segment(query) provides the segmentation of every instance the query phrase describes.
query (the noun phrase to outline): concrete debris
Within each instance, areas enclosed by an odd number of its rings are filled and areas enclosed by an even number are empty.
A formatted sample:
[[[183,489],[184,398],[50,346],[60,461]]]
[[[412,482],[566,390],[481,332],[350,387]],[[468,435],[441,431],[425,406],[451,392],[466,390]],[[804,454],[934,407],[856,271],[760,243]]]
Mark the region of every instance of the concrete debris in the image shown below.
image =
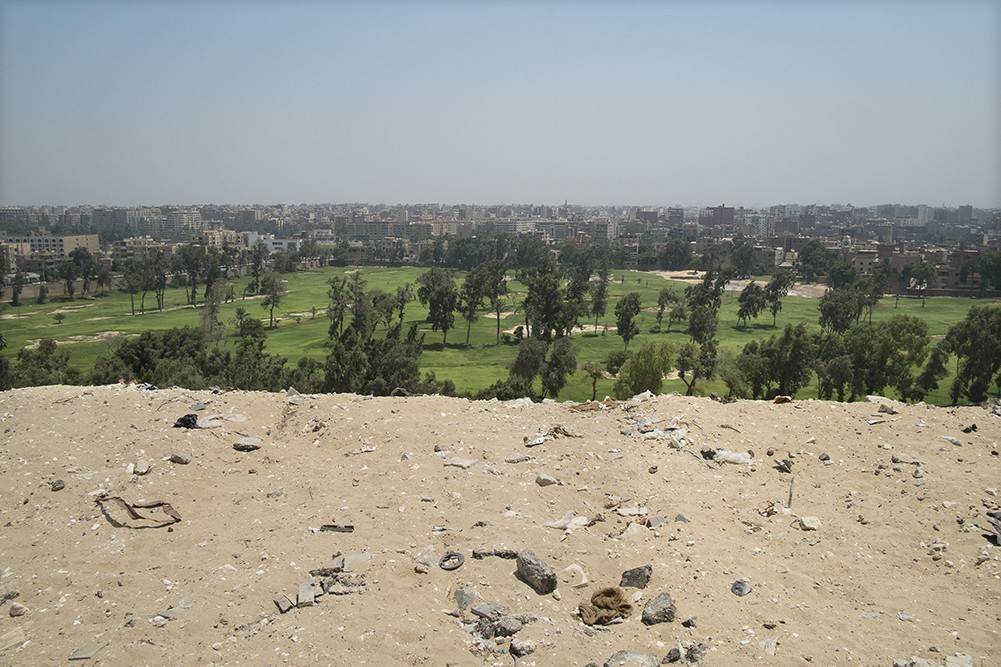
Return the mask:
[[[541,595],[546,595],[556,590],[557,586],[557,577],[553,568],[544,562],[532,550],[526,550],[518,553],[517,560],[517,571],[521,579]]]

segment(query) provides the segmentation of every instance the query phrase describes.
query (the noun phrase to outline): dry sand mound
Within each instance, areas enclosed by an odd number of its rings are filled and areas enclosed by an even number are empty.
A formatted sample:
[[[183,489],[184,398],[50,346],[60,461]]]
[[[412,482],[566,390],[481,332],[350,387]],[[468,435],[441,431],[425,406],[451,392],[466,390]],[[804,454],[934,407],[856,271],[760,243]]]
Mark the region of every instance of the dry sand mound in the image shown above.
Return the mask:
[[[729,404],[672,396],[605,405],[500,403],[433,397],[387,398],[144,389],[112,386],[31,388],[0,393],[3,441],[0,451],[0,665],[92,664],[97,665],[600,665],[617,653],[615,664],[655,664],[673,649],[705,664],[912,665],[1001,665],[1001,551],[988,531],[1001,484],[1001,417],[990,409],[815,402]],[[595,619],[604,598],[614,600],[611,625],[584,625],[579,607]],[[703,446],[736,460],[753,450],[751,465],[703,460]],[[535,569],[516,577],[516,552],[535,553]],[[556,591],[540,594],[527,582],[555,573]],[[176,418],[194,412],[202,429],[173,428]],[[279,612],[283,606],[322,592],[313,605]],[[163,506],[137,507],[145,501],[165,501],[182,519],[175,523]],[[794,477],[792,509],[785,507]],[[791,461],[791,474],[774,462]]]

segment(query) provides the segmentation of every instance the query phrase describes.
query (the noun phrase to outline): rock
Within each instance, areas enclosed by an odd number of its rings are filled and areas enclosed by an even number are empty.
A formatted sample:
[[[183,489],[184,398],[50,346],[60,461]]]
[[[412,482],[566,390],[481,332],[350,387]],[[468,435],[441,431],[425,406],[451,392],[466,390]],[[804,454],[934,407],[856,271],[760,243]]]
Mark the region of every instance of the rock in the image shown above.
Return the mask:
[[[495,636],[502,637],[512,636],[523,629],[524,625],[517,617],[511,616],[504,616],[499,619],[495,625]]]
[[[776,638],[769,638],[759,643],[759,646],[770,656],[776,655],[778,639]]]
[[[700,661],[706,652],[706,647],[701,644],[697,644],[688,648],[686,652],[686,659],[691,663],[695,663]]]
[[[819,518],[812,516],[805,516],[799,518],[799,525],[802,530],[809,531],[819,530],[821,526]]]
[[[740,579],[732,583],[730,591],[734,594],[739,597],[745,596],[753,590],[749,583],[746,580]]]
[[[297,600],[297,607],[301,608],[313,606],[315,601],[315,594],[314,583],[311,579],[299,585]]]
[[[557,577],[553,568],[539,559],[533,551],[527,550],[518,553],[517,560],[517,571],[521,578],[537,592],[542,596],[551,593],[557,588]]]
[[[512,639],[510,646],[510,654],[516,658],[525,656],[535,652],[536,648],[535,642],[531,640],[524,640]]]
[[[351,554],[344,557],[343,570],[347,572],[361,572],[369,570],[372,566],[372,556],[371,552],[362,552],[364,553]]]
[[[267,493],[267,499],[274,499],[279,497],[283,495],[283,487],[281,487],[271,491]]]
[[[186,414],[176,420],[173,426],[175,428],[179,428],[194,429],[198,428],[197,421],[197,415],[193,413]]]
[[[491,620],[499,617],[502,606],[498,603],[482,603],[472,607],[471,612],[476,616],[483,619]]]
[[[273,600],[279,610],[280,613],[285,614],[296,606],[292,602],[287,595],[280,595]]]
[[[535,481],[538,486],[544,487],[558,484],[558,480],[550,475],[543,473],[538,473]]]
[[[462,469],[468,469],[477,463],[477,459],[466,459],[458,457],[453,457],[453,458],[444,462],[444,466],[458,467]]]
[[[28,611],[28,607],[16,602],[12,602],[9,608],[9,617],[19,617],[25,615]]]
[[[682,626],[688,628],[693,628],[697,627],[697,617],[694,616],[689,618],[682,622]]]
[[[671,649],[670,649],[663,659],[662,664],[668,664],[675,663],[680,661],[682,656],[680,648],[676,647]]]
[[[819,460],[825,462],[830,461],[831,457],[828,453],[824,452],[826,453],[821,453],[819,456]]]
[[[57,492],[63,490],[65,487],[65,483],[63,480],[59,479],[52,482],[50,487],[52,492]]]
[[[428,545],[419,553],[415,557],[415,561],[428,567],[434,567],[438,562],[433,545]]]
[[[664,592],[649,600],[644,607],[642,614],[642,622],[647,626],[665,622],[673,622],[676,612],[676,605],[672,598],[668,593]]]
[[[233,449],[242,452],[249,452],[257,450],[261,448],[261,439],[254,437],[243,437],[233,444]]]
[[[898,413],[897,409],[893,405],[884,402],[879,404],[877,411],[884,414],[894,415]]]
[[[192,459],[190,455],[178,452],[173,452],[170,456],[169,460],[174,463],[182,465],[186,465],[190,463]]]
[[[147,461],[141,459],[136,462],[133,473],[136,475],[142,476],[147,474],[150,470],[151,466]]]
[[[649,582],[652,575],[652,566],[648,564],[640,567],[629,569],[622,573],[619,585],[620,587],[645,588]]]
[[[477,598],[477,594],[474,589],[467,587],[461,587],[455,591],[454,598],[457,605],[460,610],[464,610],[470,606]]]
[[[622,534],[622,538],[628,540],[639,540],[650,536],[651,532],[647,527],[639,523],[631,522]]]
[[[972,657],[964,654],[957,653],[952,656],[946,657],[945,663],[945,667],[974,667],[974,663]]]
[[[589,579],[581,566],[575,563],[563,570],[562,580],[573,588],[581,588],[589,585]]]
[[[524,455],[515,455],[505,459],[505,463],[514,464],[525,462],[531,460],[531,457]]]
[[[678,513],[673,521],[683,523],[688,523],[690,522],[688,518],[682,514]]]
[[[603,667],[656,667],[660,664],[660,660],[653,654],[622,650],[616,652],[606,660]]]

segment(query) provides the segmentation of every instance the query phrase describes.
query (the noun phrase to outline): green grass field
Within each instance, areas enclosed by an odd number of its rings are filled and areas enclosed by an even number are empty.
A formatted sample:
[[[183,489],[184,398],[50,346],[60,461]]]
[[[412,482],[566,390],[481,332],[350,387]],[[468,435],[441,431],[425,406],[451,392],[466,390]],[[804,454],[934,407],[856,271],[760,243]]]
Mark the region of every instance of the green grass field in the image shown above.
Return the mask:
[[[120,292],[80,296],[72,301],[57,298],[41,306],[33,303],[4,309],[0,324],[9,344],[4,353],[12,360],[23,346],[43,338],[53,338],[70,351],[70,365],[89,371],[98,356],[113,346],[117,335],[134,335],[146,330],[199,324],[201,310],[186,306],[184,288],[167,288],[164,311],[132,316],[129,296]],[[451,379],[460,392],[480,390],[507,375],[507,366],[518,350],[515,344],[496,344],[496,319],[485,312],[471,327],[469,348],[465,348],[466,322],[457,316],[455,329],[449,331],[447,345],[442,345],[442,336],[423,321],[428,311],[415,300],[406,307],[406,322],[418,322],[426,335],[421,370],[434,372],[439,379]],[[344,275],[350,268],[327,268],[284,275],[288,295],[274,315],[282,320],[275,330],[269,330],[267,351],[285,356],[293,363],[305,355],[322,360],[328,354],[327,281],[332,275]],[[604,362],[610,352],[623,349],[622,339],[615,334],[614,305],[619,297],[634,290],[640,293],[644,309],[638,319],[641,333],[630,344],[630,349],[637,349],[650,339],[680,344],[689,340],[683,326],[666,333],[650,333],[656,322],[657,299],[661,288],[671,284],[680,295],[686,285],[646,273],[616,270],[610,290],[609,307],[595,334],[593,319],[573,335],[580,365],[588,361]],[[818,299],[786,297],[775,328],[768,312],[744,329],[737,325],[737,292],[725,292],[718,334],[722,348],[738,353],[747,341],[777,334],[788,323],[806,322],[811,329],[818,330]],[[963,319],[972,305],[997,304],[1001,301],[941,297],[929,298],[923,308],[920,299],[883,299],[874,311],[873,322],[901,313],[915,315],[927,321],[932,337],[942,337],[951,325]],[[406,282],[414,283],[426,269],[408,268],[364,268],[368,290],[379,289],[390,292]],[[259,298],[238,299],[221,307],[220,318],[230,333],[233,329],[238,306],[267,323],[267,314]],[[525,295],[525,286],[511,281],[508,308],[500,323],[503,331],[524,323],[523,313],[514,311]],[[572,376],[559,398],[563,400],[585,400],[591,397],[591,383],[582,372]],[[948,377],[928,402],[947,403]],[[598,398],[610,393],[612,380],[598,381]],[[667,381],[664,391],[685,390],[680,380]],[[234,279],[235,293],[240,294],[248,278]],[[800,398],[816,396],[815,385],[800,392]],[[724,385],[712,383],[707,390],[725,394]],[[234,345],[229,336],[223,336],[220,345]],[[53,315],[61,311],[66,317],[58,324]],[[146,299],[147,307],[156,302],[151,292]]]

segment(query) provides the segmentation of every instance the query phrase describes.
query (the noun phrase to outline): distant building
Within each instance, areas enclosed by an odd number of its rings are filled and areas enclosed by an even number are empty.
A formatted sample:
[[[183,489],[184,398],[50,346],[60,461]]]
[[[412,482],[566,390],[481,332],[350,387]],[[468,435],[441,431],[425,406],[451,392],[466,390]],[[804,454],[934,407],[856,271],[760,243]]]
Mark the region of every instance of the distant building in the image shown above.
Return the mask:
[[[733,226],[735,221],[735,208],[721,205],[717,207],[712,207],[704,209],[700,212],[699,219],[700,226],[717,228]]]
[[[28,234],[30,235],[7,236],[3,239],[3,243],[16,244],[24,244],[32,255],[39,254],[53,255],[59,257],[65,257],[78,247],[86,249],[93,254],[99,253],[100,248],[98,235],[55,236],[44,234]]]

